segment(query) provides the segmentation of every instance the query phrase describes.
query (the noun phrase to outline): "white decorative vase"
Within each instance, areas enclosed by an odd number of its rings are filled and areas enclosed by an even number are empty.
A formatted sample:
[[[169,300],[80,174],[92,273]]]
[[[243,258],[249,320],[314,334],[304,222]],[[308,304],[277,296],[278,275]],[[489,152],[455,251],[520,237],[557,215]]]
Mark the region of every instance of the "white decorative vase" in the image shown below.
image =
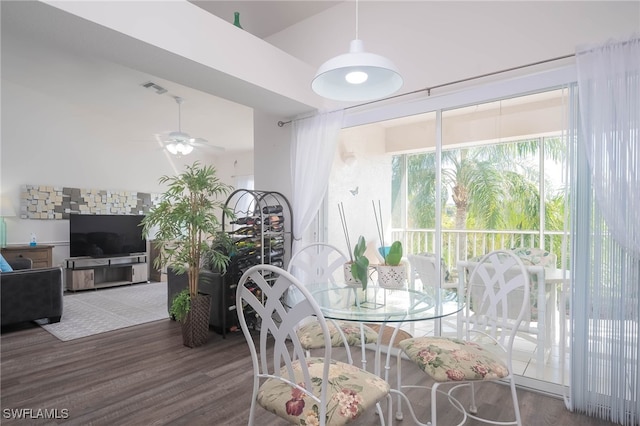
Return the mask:
[[[347,286],[354,287],[362,287],[362,285],[361,281],[353,277],[351,270],[353,263],[346,263],[343,265],[344,271],[344,281]]]
[[[391,265],[377,265],[376,267],[378,278],[378,284],[380,287],[392,289],[398,289],[405,288],[407,283],[407,271],[405,265],[389,266]]]

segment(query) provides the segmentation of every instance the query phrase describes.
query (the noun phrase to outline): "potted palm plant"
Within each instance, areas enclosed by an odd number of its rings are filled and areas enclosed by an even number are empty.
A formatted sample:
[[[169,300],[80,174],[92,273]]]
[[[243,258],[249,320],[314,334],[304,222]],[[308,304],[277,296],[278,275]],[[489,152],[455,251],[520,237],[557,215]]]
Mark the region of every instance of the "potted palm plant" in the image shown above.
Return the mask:
[[[229,217],[233,217],[233,212],[225,206],[226,195],[234,188],[220,181],[213,166],[201,165],[197,160],[182,173],[176,176],[161,176],[159,183],[168,186],[159,203],[145,216],[142,222],[144,234],[149,236],[151,232],[155,233],[155,243],[160,252],[153,265],[158,268],[170,265],[177,274],[188,273],[188,287],[173,299],[170,312],[182,325],[183,342],[185,346],[194,347],[204,344],[208,338],[209,315],[211,303],[211,296],[198,293],[199,273],[204,259],[214,268],[224,273],[229,261],[228,253],[220,243],[224,238],[219,217],[223,213]]]

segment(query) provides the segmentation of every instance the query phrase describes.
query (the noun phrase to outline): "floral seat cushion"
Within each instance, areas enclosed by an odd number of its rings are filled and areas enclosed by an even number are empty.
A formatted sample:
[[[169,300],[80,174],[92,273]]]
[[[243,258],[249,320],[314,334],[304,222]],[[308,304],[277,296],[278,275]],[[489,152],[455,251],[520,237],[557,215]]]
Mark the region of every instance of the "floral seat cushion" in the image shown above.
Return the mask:
[[[494,380],[506,377],[508,373],[508,368],[505,362],[498,358],[490,351],[485,349],[482,345],[475,343],[453,338],[433,337],[421,337],[417,338],[407,339],[400,342],[400,346],[410,359],[437,382],[461,381],[466,380]]]
[[[390,388],[388,383],[374,374],[367,372],[352,365],[336,361],[331,361],[329,376],[329,386],[327,390],[327,425],[343,425],[355,419],[389,393]],[[278,379],[271,378],[265,381],[260,388],[257,397],[257,401],[262,407],[295,424],[304,425],[318,425],[319,406],[317,402],[300,390]],[[319,398],[322,381],[322,375],[324,362],[323,358],[309,358],[305,360],[309,368],[312,385],[311,393]],[[294,366],[294,381],[304,387],[299,361],[295,361]],[[286,377],[286,369],[282,369],[281,374]]]
[[[360,324],[342,321],[328,321],[327,323],[330,333],[332,346],[337,347],[343,345],[342,338],[335,325],[336,323],[344,334],[349,346],[361,345],[361,333]],[[313,321],[300,327],[297,333],[302,346],[305,350],[318,349],[324,347],[324,336],[321,328],[317,321]],[[376,343],[378,336],[377,332],[363,324],[364,332],[364,336],[365,344]]]
[[[509,250],[518,256],[522,260],[523,264],[528,265],[542,266],[542,267],[554,269],[556,268],[557,256],[554,254],[548,251],[537,248],[516,248]]]
[[[506,250],[513,253],[520,258],[525,266],[540,266],[552,269],[556,268],[557,257],[555,254],[548,251],[537,248],[525,248],[522,247],[518,248],[514,248]],[[484,256],[480,255],[467,260],[471,262],[478,262]]]

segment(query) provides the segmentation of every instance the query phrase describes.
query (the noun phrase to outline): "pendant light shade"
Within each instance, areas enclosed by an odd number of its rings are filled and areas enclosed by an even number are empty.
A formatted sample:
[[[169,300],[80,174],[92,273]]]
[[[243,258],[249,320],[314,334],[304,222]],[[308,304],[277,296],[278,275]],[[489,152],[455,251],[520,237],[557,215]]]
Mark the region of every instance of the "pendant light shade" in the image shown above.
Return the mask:
[[[341,101],[365,101],[377,99],[393,94],[402,87],[403,79],[396,67],[390,60],[382,56],[364,51],[362,40],[356,39],[351,41],[349,53],[337,56],[327,61],[320,66],[312,82],[312,89],[321,96],[330,99]]]

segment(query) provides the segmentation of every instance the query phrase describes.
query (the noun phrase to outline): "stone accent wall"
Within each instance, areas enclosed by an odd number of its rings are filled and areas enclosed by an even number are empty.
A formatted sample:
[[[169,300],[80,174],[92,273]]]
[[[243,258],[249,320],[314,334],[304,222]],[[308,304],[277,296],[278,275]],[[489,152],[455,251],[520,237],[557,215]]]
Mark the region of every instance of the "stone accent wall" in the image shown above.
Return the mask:
[[[146,214],[153,206],[157,205],[160,199],[160,194],[143,193],[132,191],[117,191],[94,189],[85,189],[39,185],[24,185],[21,189],[20,214],[21,219],[36,219],[53,220],[68,219],[70,214],[112,214],[117,215],[140,214]]]

